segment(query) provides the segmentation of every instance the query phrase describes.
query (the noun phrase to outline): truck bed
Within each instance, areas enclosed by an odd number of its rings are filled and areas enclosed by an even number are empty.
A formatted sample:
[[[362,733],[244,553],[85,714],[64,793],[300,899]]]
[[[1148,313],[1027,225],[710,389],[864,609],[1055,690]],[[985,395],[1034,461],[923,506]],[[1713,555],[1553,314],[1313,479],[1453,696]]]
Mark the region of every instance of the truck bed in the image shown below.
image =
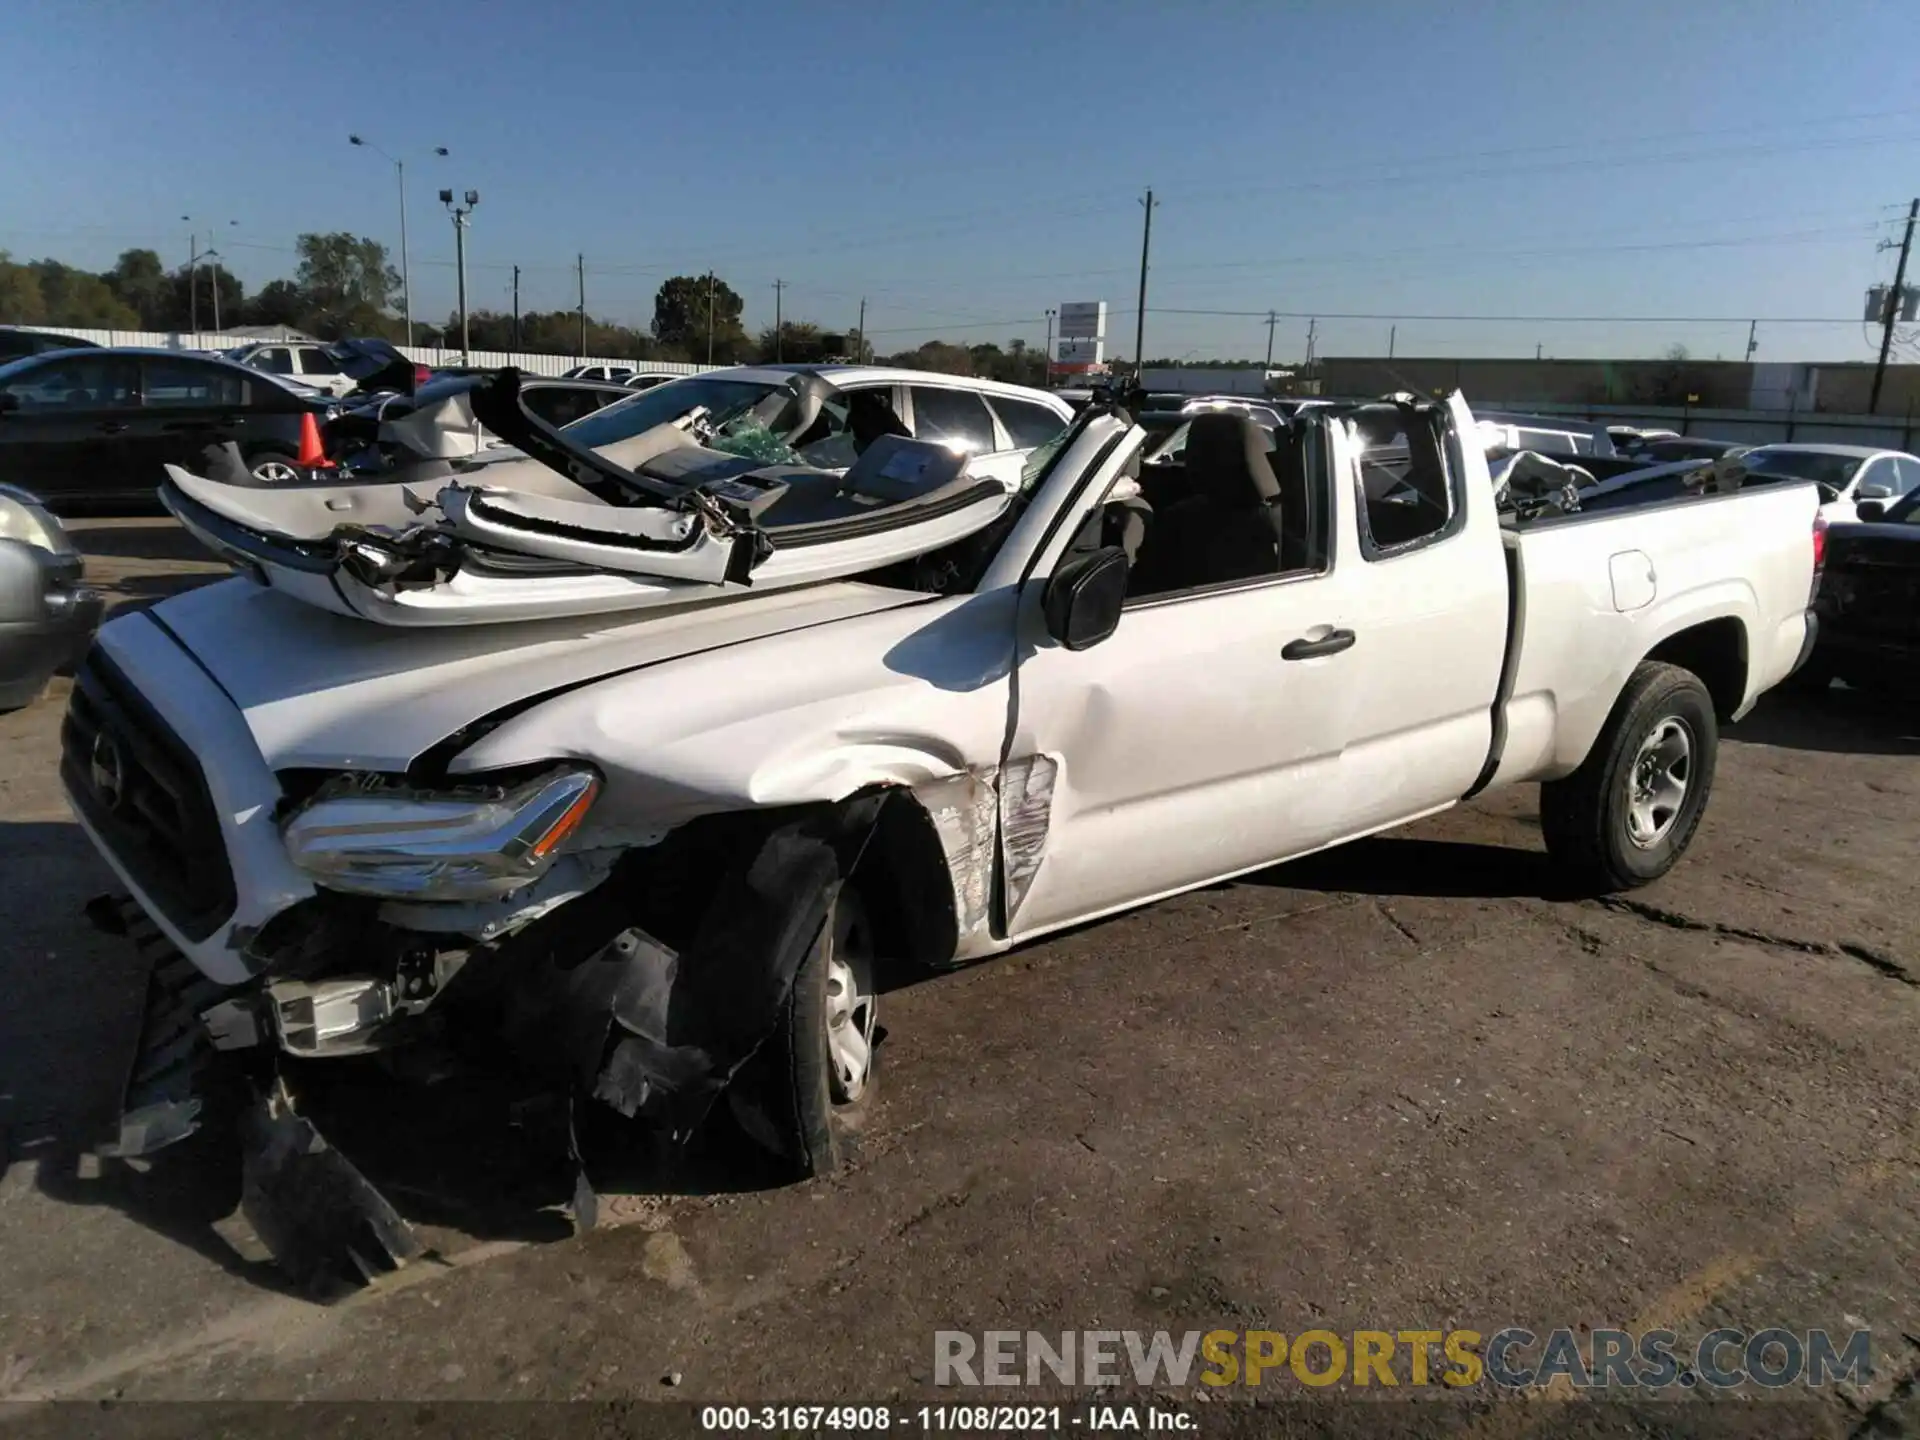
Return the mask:
[[[1725,719],[1741,715],[1759,693],[1787,676],[1802,658],[1813,582],[1813,535],[1820,501],[1813,485],[1651,499],[1642,505],[1539,518],[1507,532],[1507,554],[1516,607],[1514,643],[1499,710],[1505,724],[1495,780],[1554,779],[1571,772],[1586,755],[1633,667],[1665,641],[1679,659],[1688,633],[1705,626],[1738,627],[1740,673],[1703,674]],[[1581,636],[1579,646],[1555,643],[1555,636]]]

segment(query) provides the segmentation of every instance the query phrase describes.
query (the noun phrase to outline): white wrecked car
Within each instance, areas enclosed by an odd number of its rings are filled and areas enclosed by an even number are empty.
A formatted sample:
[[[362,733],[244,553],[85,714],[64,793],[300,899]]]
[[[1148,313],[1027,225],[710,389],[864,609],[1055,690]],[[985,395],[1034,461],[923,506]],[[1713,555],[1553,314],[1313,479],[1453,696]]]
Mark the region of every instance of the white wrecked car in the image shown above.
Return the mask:
[[[548,467],[511,490],[449,484],[436,493],[228,488],[175,470],[164,496],[177,515],[244,573],[108,624],[76,681],[62,766],[76,815],[129,891],[162,959],[116,1154],[153,1149],[238,1109],[256,1192],[312,1201],[302,1167],[345,1164],[302,1121],[279,1065],[440,1043],[518,1064],[581,1101],[684,1137],[720,1097],[801,1175],[836,1165],[846,1122],[871,1100],[879,965],[956,966],[1078,923],[1406,822],[1500,785],[1540,780],[1547,846],[1580,885],[1617,890],[1663,875],[1692,841],[1714,778],[1718,726],[1789,674],[1808,651],[1817,494],[1781,487],[1521,523],[1500,513],[1468,406],[1403,398],[1305,411],[1274,437],[1240,414],[1199,415],[1177,461],[1142,466],[1143,433],[1116,407],[1094,405],[1012,481],[971,474],[942,446],[883,436],[843,474],[715,456],[684,429],[627,442],[653,455],[685,450],[679,485],[572,443],[524,412],[509,371],[473,392],[483,423]],[[410,1254],[405,1225],[350,1168],[328,1201],[351,1195],[363,1221],[346,1247],[365,1270]],[[320,1272],[287,1223],[275,1231],[290,1269]]]

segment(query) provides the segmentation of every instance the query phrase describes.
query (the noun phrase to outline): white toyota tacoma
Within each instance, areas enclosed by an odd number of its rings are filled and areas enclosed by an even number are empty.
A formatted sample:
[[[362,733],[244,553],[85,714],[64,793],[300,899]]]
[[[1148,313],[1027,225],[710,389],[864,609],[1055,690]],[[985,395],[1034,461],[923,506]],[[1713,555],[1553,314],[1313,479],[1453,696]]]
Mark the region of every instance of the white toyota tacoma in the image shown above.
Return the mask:
[[[1064,928],[1432,814],[1494,787],[1541,781],[1545,842],[1576,883],[1603,892],[1657,879],[1689,846],[1713,784],[1718,731],[1805,659],[1819,538],[1813,486],[1776,487],[1524,520],[1501,502],[1465,401],[1407,397],[1305,410],[1275,433],[1231,412],[1198,416],[1177,460],[1143,465],[1144,434],[1119,407],[1092,406],[1012,479],[977,474],[941,445],[882,435],[843,474],[713,455],[686,424],[628,444],[684,452],[669,483],[569,440],[525,412],[507,373],[475,385],[476,413],[530,456],[511,487],[243,487],[172,471],[166,503],[243,574],[110,622],[79,674],[64,731],[63,775],[77,817],[133,898],[102,901],[98,918],[142,936],[157,954],[146,1038],[111,1153],[136,1154],[238,1124],[256,1191],[312,1199],[301,1165],[347,1163],[320,1143],[287,1078],[322,1061],[439,1046],[469,1065],[514,1065],[592,1109],[684,1138],[718,1101],[800,1175],[831,1169],[872,1092],[879,978],[889,966],[956,966]],[[356,1173],[356,1265],[410,1254],[407,1228]],[[333,1260],[282,1253],[311,1279]]]

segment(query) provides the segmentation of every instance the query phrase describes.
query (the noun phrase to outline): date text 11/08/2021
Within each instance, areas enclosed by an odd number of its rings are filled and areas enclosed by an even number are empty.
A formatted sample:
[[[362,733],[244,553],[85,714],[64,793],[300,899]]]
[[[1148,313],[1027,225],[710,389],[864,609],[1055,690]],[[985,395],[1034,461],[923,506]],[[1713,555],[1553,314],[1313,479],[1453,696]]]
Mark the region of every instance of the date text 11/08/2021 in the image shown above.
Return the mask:
[[[955,1404],[906,1407],[837,1405],[707,1406],[700,1411],[700,1429],[717,1433],[788,1433],[808,1431],[867,1433],[898,1430],[937,1433],[1033,1433],[1055,1435],[1076,1430],[1092,1432],[1193,1432],[1199,1423],[1193,1414],[1169,1407],[1144,1404],[1101,1403],[1069,1406]]]

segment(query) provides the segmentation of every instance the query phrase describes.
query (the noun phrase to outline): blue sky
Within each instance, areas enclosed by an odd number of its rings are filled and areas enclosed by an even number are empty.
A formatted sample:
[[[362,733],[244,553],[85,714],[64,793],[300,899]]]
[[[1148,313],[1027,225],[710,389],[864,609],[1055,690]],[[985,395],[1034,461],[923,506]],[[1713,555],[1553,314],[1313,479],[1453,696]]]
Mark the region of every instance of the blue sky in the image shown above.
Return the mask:
[[[516,261],[526,309],[572,306],[574,255],[585,254],[590,311],[644,324],[661,278],[713,268],[746,296],[750,325],[771,320],[776,277],[787,281],[786,315],[851,329],[863,294],[875,346],[1043,336],[1045,309],[1064,300],[1108,299],[1111,353],[1132,354],[1143,189],[1157,193],[1146,349],[1150,355],[1264,354],[1267,308],[1276,309],[1275,360],[1299,358],[1310,313],[1319,321],[1321,353],[1382,353],[1395,323],[1398,354],[1647,355],[1684,343],[1696,355],[1744,353],[1747,317],[1761,317],[1759,359],[1867,359],[1861,294],[1894,267],[1878,250],[1920,190],[1920,4],[1717,0],[1495,3],[984,3],[572,0],[563,4],[332,0],[320,7],[163,0],[0,0],[9,74],[0,95],[0,248],[102,268],[130,244],[185,261],[189,231],[212,222],[249,287],[291,270],[295,234],[345,228],[399,246],[392,168],[345,137],[357,130],[408,162],[415,314],[443,318],[453,305],[452,229],[434,194],[442,185],[482,192],[470,233],[470,303],[504,309]],[[1680,316],[1657,324],[1425,320],[1417,316]]]

